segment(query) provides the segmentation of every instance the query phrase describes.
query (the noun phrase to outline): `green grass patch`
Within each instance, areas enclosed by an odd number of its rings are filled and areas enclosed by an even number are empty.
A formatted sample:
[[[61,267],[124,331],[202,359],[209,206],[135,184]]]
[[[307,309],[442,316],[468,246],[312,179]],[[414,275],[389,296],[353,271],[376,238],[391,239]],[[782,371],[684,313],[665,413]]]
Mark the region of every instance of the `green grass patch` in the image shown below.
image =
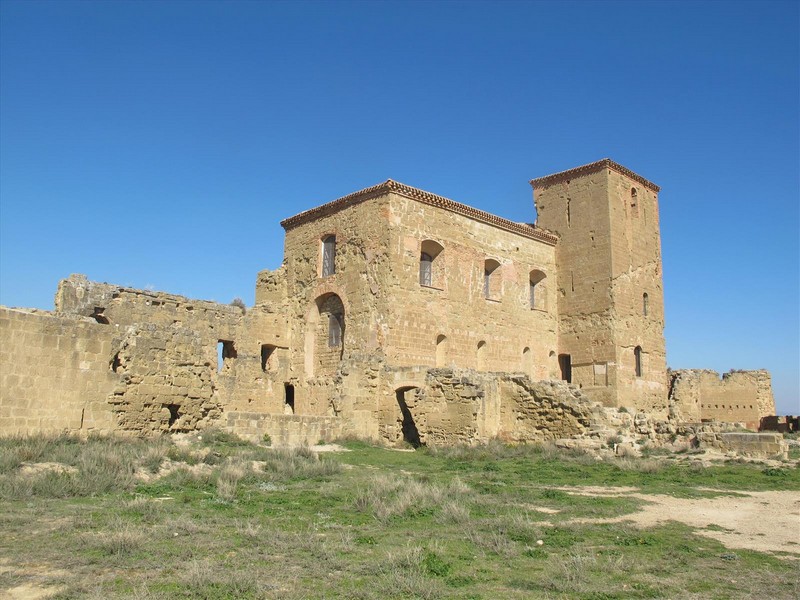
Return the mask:
[[[711,497],[753,490],[800,490],[797,468],[734,463],[706,468],[654,458],[598,461],[579,452],[561,453],[549,446],[508,446],[495,442],[480,447],[422,448],[414,452],[396,452],[353,439],[341,442],[350,451],[318,455],[306,449],[288,451],[252,444],[221,431],[210,431],[177,446],[168,438],[145,440],[103,437],[42,436],[0,439],[0,561],[9,569],[0,576],[0,592],[23,583],[64,586],[55,598],[340,598],[344,599],[469,598],[665,598],[678,597],[743,598],[751,597],[794,598],[798,591],[793,562],[766,554],[729,548],[676,523],[641,530],[625,523],[580,522],[635,513],[642,501],[625,495],[591,496],[569,493],[577,486],[631,486],[645,493],[672,494],[686,498]],[[36,472],[30,465],[55,463]]]

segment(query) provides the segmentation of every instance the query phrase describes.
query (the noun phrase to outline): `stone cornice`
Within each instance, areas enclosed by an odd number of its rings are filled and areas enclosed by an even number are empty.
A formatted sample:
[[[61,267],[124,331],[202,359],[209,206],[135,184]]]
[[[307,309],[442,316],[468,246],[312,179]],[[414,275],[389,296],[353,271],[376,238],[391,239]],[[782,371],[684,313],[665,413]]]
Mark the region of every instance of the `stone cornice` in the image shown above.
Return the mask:
[[[443,209],[504,230],[552,245],[556,244],[558,237],[553,233],[526,223],[518,223],[422,190],[389,179],[382,183],[353,193],[281,221],[281,226],[287,231],[299,225],[321,217],[329,215],[352,205],[390,193],[394,193],[425,204]]]
[[[534,190],[539,189],[543,189],[566,180],[583,176],[607,168],[615,171],[639,183],[657,193],[660,191],[660,187],[623,166],[607,158],[596,162],[581,166],[565,171],[534,179],[533,178],[530,182]]]

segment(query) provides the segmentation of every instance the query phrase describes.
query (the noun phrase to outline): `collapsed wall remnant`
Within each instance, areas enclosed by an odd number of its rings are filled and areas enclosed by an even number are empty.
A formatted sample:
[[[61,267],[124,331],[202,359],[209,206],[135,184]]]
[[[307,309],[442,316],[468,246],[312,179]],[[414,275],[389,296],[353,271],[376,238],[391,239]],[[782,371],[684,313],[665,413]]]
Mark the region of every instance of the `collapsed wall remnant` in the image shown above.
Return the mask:
[[[731,371],[720,376],[717,372],[710,370],[687,370],[670,371],[670,406],[675,419],[682,422],[698,422],[708,420],[741,423],[748,429],[759,430],[762,418],[773,415],[775,411],[770,375],[766,370],[744,371]]]
[[[192,431],[218,424],[252,438],[268,436],[277,443],[296,444],[349,435],[413,444],[474,443],[498,437],[515,443],[583,438],[595,444],[623,429],[654,436],[650,422],[720,418],[751,423],[774,411],[768,374],[736,372],[714,384],[704,375],[673,374],[670,394],[666,369],[657,185],[608,159],[531,181],[539,225],[514,222],[391,180],[285,219],[285,258],[279,269],[257,273],[254,307],[246,308],[241,301],[225,304],[95,282],[76,274],[59,283],[54,312],[0,308],[0,433],[63,430],[123,431],[133,434]]]

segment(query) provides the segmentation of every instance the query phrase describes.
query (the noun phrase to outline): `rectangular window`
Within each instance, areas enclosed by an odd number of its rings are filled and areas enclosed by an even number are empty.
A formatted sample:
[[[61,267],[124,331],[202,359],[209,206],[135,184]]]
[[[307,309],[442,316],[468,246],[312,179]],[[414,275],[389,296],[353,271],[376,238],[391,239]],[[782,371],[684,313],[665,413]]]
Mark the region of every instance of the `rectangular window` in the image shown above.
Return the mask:
[[[324,237],[323,244],[322,276],[325,277],[335,274],[336,237],[332,235],[325,238]]]
[[[432,285],[432,260],[431,256],[422,252],[420,260],[420,285],[431,287]]]
[[[329,338],[328,342],[329,347],[337,347],[341,345],[342,331],[341,321],[338,315],[330,314],[329,317]]]

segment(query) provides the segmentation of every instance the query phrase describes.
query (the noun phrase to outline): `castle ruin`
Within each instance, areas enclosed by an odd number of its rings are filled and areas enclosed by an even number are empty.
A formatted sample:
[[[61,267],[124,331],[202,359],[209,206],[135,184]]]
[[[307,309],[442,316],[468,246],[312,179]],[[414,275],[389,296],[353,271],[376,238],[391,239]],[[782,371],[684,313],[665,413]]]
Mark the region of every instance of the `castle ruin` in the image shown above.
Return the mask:
[[[217,425],[256,439],[267,433],[278,444],[312,443],[348,435],[416,444],[484,441],[493,437],[522,442],[559,439],[614,425],[614,413],[645,414],[652,420],[696,422],[711,418],[754,425],[775,411],[768,372],[735,372],[721,379],[710,371],[668,371],[665,357],[663,292],[658,203],[659,186],[608,159],[531,181],[538,223],[515,222],[391,180],[285,219],[285,257],[279,269],[257,273],[255,306],[248,308],[93,282],[75,274],[59,284],[53,312],[0,307],[0,432],[81,431],[149,433],[191,431]]]

